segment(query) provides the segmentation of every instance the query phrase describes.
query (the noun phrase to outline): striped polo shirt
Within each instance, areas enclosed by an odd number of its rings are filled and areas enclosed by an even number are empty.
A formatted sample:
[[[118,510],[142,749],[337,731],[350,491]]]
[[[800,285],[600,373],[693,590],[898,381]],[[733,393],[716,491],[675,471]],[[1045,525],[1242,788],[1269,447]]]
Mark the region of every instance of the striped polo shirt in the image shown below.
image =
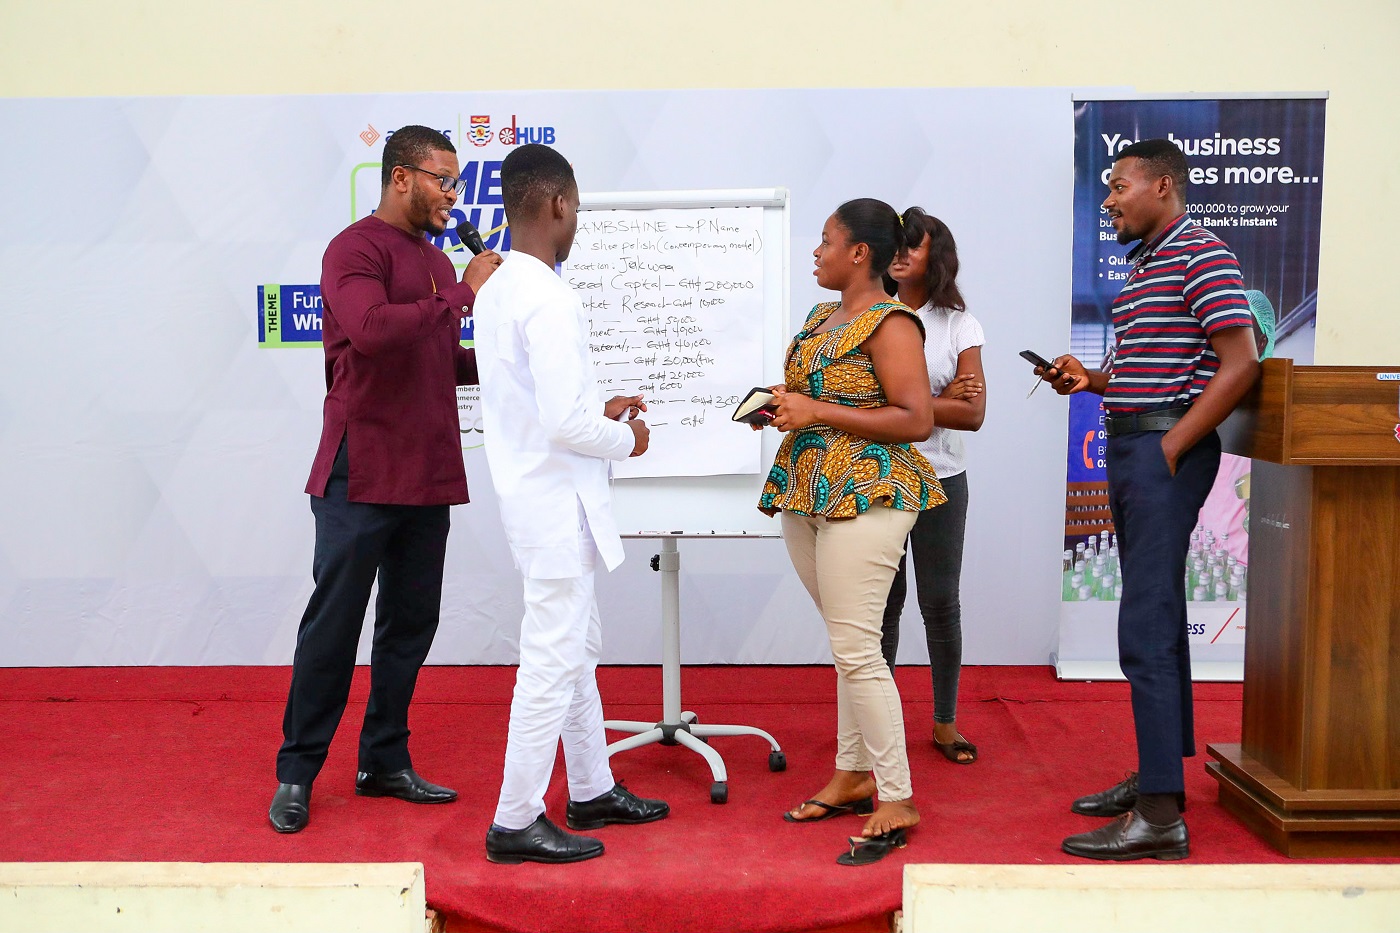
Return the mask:
[[[1223,329],[1253,324],[1237,258],[1220,239],[1183,214],[1150,243],[1141,243],[1126,256],[1134,265],[1125,285],[1111,307],[1116,346],[1104,407],[1112,415],[1179,407],[1188,404],[1201,393],[1220,366],[1207,338]]]

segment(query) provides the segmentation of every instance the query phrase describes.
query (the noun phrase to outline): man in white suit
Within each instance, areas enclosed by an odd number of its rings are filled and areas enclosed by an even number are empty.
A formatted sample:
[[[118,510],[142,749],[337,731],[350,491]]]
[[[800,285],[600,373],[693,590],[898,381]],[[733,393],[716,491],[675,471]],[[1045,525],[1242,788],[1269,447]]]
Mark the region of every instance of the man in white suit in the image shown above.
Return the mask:
[[[513,557],[524,578],[525,611],[520,638],[520,663],[512,703],[502,791],[485,847],[492,862],[573,862],[604,854],[601,840],[567,833],[547,819],[543,800],[562,735],[569,789],[566,824],[573,830],[662,819],[670,810],[664,802],[638,798],[615,781],[609,767],[595,670],[601,646],[601,629],[594,593],[595,564],[600,560],[610,571],[623,561],[623,549],[611,511],[608,463],[646,452],[650,431],[636,415],[646,408],[641,396],[618,396],[603,404],[593,375],[588,322],[578,298],[553,269],[567,258],[576,232],[579,197],[571,166],[559,153],[543,145],[523,145],[511,151],[501,168],[502,192],[512,237],[512,250],[476,299],[474,321],[486,452]]]

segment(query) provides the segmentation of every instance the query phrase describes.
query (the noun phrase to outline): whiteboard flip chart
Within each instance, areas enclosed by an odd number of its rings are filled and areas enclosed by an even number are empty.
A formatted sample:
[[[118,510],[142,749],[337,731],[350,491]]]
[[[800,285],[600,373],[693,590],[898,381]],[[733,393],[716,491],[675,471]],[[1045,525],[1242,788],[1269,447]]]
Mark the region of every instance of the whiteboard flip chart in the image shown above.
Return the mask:
[[[643,393],[649,410],[643,416],[651,430],[649,451],[643,456],[613,463],[617,478],[751,474],[766,470],[758,434],[729,419],[734,407],[754,385],[762,384],[764,313],[764,250],[781,248],[781,244],[765,244],[762,207],[582,210],[572,251],[560,274],[578,294],[591,321],[590,342],[597,380],[605,397]]]

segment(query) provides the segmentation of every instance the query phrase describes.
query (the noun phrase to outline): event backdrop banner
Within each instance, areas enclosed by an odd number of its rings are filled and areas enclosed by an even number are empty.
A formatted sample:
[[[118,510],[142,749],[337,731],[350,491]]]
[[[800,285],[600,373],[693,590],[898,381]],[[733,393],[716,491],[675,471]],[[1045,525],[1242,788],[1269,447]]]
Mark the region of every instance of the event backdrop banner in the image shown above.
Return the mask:
[[[1134,244],[1120,245],[1103,208],[1108,172],[1118,152],[1137,140],[1168,137],[1182,147],[1190,167],[1187,213],[1222,238],[1239,259],[1253,314],[1261,356],[1287,356],[1304,365],[1313,360],[1320,219],[1325,98],[1297,98],[1077,100],[1075,107],[1073,294],[1069,351],[1091,367],[1106,366],[1113,344],[1111,305],[1130,273],[1126,254]],[[1117,677],[1117,614],[1122,578],[1107,492],[1102,398],[1085,393],[1070,397],[1064,537],[1061,559],[1061,629],[1056,664],[1062,678]],[[1248,588],[1249,460],[1226,454],[1193,536],[1186,574],[1190,647],[1196,679],[1241,678]]]
[[[986,331],[987,425],[968,441],[972,498],[962,596],[969,663],[1045,663],[1056,642],[1058,581],[1045,555],[1058,547],[1065,407],[1054,396],[1024,400],[1025,369],[1015,350],[1062,342],[1069,291],[1072,135],[1068,89],[824,89],[0,100],[0,124],[17,144],[0,149],[0,285],[7,331],[0,354],[0,624],[3,665],[258,664],[289,662],[311,584],[313,525],[304,486],[320,431],[326,372],[319,344],[321,255],[332,236],[376,207],[384,138],[403,124],[429,124],[454,141],[468,186],[447,233],[432,242],[464,265],[455,225],[470,219],[495,250],[510,248],[499,181],[502,161],[519,142],[551,143],[570,159],[586,193],[785,188],[790,196],[790,334],[824,293],[812,279],[812,253],[828,214],[845,199],[873,195],[901,208],[918,203],[946,220],[959,239],[964,293]],[[778,538],[681,542],[682,657],[690,663],[819,662],[829,658],[826,633]],[[459,395],[471,503],[453,509],[441,623],[430,660],[435,663],[514,663],[522,587],[505,543],[470,388]],[[660,657],[660,578],[648,568],[655,541],[628,540],[626,563],[598,581],[606,662],[656,663]],[[77,202],[41,144],[76,139],[83,153]],[[753,358],[724,361],[745,391],[758,376]],[[703,469],[767,469],[742,453]],[[900,649],[904,661],[924,660],[924,639],[910,635]],[[723,325],[730,334],[746,320],[738,300],[723,305],[741,312]],[[737,213],[724,243],[747,242]],[[753,345],[766,364],[785,348]],[[717,408],[705,420],[717,432],[727,425]],[[909,607],[905,628],[917,632],[917,609]]]

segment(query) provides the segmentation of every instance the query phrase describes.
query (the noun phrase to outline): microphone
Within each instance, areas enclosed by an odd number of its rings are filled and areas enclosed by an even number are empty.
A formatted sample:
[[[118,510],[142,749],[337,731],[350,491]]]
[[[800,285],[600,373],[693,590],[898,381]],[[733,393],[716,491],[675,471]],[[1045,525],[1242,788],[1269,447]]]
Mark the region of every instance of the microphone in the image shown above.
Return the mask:
[[[481,253],[486,249],[478,229],[468,220],[462,219],[455,228],[462,245],[475,255]]]

